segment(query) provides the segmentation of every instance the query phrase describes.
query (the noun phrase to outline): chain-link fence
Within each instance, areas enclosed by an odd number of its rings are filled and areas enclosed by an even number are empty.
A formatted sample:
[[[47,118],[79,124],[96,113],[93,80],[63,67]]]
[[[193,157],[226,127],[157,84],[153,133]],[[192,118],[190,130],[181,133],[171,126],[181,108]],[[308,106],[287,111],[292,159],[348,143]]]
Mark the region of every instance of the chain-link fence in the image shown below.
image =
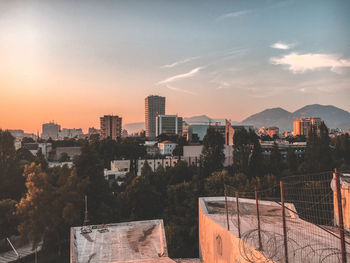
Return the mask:
[[[240,238],[240,254],[249,262],[261,262],[261,253],[264,257],[266,262],[350,262],[350,234],[347,230],[350,226],[350,195],[349,191],[350,177],[348,182],[345,176],[336,172],[325,172],[321,173],[286,177],[279,184],[273,185],[267,189],[256,189],[250,192],[240,192],[230,185],[225,185],[225,207],[227,228]]]

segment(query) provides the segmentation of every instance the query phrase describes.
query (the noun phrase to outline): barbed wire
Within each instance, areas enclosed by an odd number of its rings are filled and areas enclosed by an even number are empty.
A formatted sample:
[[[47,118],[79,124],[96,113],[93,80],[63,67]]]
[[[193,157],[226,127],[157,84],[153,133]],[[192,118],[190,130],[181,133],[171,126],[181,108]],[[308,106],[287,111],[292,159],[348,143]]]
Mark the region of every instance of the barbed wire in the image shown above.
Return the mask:
[[[232,231],[239,233],[240,237],[239,251],[242,257],[249,262],[283,262],[287,259],[291,262],[344,262],[344,257],[350,258],[350,234],[342,238],[337,225],[338,209],[335,202],[337,195],[336,190],[332,188],[331,183],[334,177],[332,172],[322,172],[300,175],[295,175],[282,178],[283,184],[275,184],[267,188],[250,191],[239,191],[235,186],[225,185],[225,192],[227,196],[237,197],[230,199],[230,206],[225,210],[229,213],[227,217],[234,229]],[[283,220],[281,193],[283,194],[286,214]],[[284,219],[286,227],[281,223]],[[255,197],[258,198],[256,205]],[[246,199],[254,199],[250,201]]]

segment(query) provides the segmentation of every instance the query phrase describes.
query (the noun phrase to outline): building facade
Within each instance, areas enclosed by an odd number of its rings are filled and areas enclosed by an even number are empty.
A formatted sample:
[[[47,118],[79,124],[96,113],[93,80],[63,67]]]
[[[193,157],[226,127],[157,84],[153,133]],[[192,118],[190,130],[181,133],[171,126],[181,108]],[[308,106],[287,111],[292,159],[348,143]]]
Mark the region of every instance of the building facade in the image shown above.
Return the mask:
[[[80,128],[76,129],[76,128],[71,129],[63,128],[59,133],[59,137],[60,139],[69,138],[80,138],[84,135],[82,129]]]
[[[120,137],[121,137],[122,122],[122,118],[118,116],[108,115],[106,115],[100,118],[100,126],[101,138],[104,139],[105,139],[109,137],[115,140],[116,139]]]
[[[165,115],[165,97],[158,96],[154,95],[152,95],[145,98],[145,121],[146,133],[146,137],[155,138],[156,136],[156,116],[161,115]]]
[[[177,145],[178,144],[169,141],[166,141],[158,143],[159,153],[162,155],[172,155],[173,152]]]
[[[182,126],[183,118],[176,115],[158,115],[156,118],[156,136],[158,136],[163,133],[165,134],[172,135],[182,135]]]
[[[42,136],[41,134],[42,139],[50,139],[48,138],[54,139],[58,139],[59,134],[60,130],[60,125],[57,124],[53,122],[48,122],[50,123],[46,123],[42,124]]]
[[[321,118],[300,118],[302,119],[295,120],[293,124],[294,129],[293,130],[293,135],[296,136],[307,136],[309,133],[312,127],[318,130],[322,122]]]

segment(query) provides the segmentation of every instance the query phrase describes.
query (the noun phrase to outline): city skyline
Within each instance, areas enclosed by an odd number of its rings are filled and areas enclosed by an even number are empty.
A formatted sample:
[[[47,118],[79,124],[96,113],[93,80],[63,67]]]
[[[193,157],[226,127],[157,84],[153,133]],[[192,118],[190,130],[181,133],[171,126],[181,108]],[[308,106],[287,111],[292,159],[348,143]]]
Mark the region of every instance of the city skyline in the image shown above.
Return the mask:
[[[99,127],[99,117],[107,114],[123,116],[123,123],[143,122],[144,118],[144,98],[151,94],[167,97],[166,111],[185,117],[206,114],[213,118],[226,118],[237,121],[268,108],[280,107],[293,111],[305,105],[317,103],[336,106],[349,111],[350,85],[350,33],[347,29],[350,19],[347,15],[350,5],[347,1],[267,1],[221,1],[219,6],[213,1],[155,1],[99,2],[89,1],[69,3],[58,1],[5,1],[0,4],[0,95],[2,100],[0,106],[0,127],[4,129],[21,129],[36,133],[44,122],[53,120],[68,128],[78,128]]]

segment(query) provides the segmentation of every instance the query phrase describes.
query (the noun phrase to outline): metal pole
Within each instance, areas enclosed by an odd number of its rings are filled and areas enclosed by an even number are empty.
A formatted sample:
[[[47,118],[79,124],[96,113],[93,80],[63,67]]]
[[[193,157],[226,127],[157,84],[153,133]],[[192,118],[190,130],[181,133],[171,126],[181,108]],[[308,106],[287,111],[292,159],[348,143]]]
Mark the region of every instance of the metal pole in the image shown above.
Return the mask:
[[[255,189],[255,193],[256,205],[257,213],[258,229],[258,239],[259,245],[258,250],[262,250],[261,232],[260,223],[259,205],[258,202],[258,196],[256,186]]]
[[[283,229],[284,241],[285,259],[285,263],[288,263],[288,251],[287,234],[286,224],[285,215],[284,197],[283,190],[283,183],[284,182],[280,181],[280,187],[281,197],[282,215]]]
[[[240,220],[239,205],[239,195],[237,191],[236,193],[236,200],[237,216],[238,231],[238,235],[240,239],[241,237],[240,224]]]
[[[35,263],[37,263],[37,246],[35,249]]]
[[[19,254],[11,242],[9,238],[6,238],[12,249],[15,253],[17,256],[17,258],[20,258]]]
[[[225,202],[226,215],[227,225],[227,229],[230,230],[229,221],[228,211],[227,196],[226,185],[224,185]]]
[[[344,230],[343,216],[342,205],[341,190],[339,173],[338,172],[336,168],[334,172],[336,183],[336,193],[338,209],[339,234],[340,236],[341,249],[342,263],[346,263],[347,262],[346,253],[345,239]]]
[[[88,223],[88,216],[87,201],[87,195],[85,195],[85,212],[84,221],[84,225],[85,227]]]

